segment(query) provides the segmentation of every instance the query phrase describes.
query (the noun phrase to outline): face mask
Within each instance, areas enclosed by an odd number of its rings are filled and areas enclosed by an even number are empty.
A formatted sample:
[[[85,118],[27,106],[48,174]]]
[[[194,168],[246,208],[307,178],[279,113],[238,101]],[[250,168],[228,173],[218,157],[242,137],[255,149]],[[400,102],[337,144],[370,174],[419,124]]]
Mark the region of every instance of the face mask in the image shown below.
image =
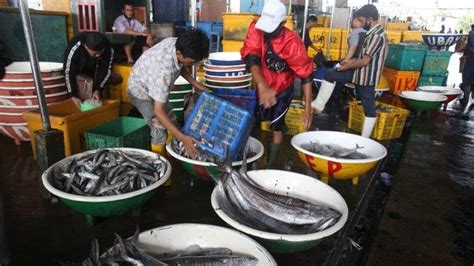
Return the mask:
[[[270,33],[266,33],[265,31],[264,36],[267,39],[272,39],[279,35],[279,34],[283,28],[285,22],[282,22],[274,31]]]

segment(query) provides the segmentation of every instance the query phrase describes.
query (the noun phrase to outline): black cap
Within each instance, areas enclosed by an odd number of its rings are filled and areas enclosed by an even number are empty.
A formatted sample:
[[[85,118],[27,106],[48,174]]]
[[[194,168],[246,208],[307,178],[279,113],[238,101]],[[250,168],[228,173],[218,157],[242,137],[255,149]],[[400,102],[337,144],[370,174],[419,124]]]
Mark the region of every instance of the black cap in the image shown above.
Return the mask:
[[[105,36],[100,33],[96,32],[87,32],[83,34],[85,34],[84,41],[88,48],[93,50],[96,51],[101,51],[107,46],[109,42]]]

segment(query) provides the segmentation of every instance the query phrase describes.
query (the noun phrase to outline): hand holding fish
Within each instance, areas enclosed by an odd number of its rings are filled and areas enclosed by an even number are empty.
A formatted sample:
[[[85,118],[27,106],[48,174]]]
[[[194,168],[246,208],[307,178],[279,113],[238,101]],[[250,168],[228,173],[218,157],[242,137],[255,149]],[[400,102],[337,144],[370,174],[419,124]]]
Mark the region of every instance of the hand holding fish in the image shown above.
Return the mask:
[[[181,141],[183,142],[184,147],[186,151],[191,157],[193,159],[197,158],[199,156],[199,152],[198,151],[195,147],[195,144],[199,144],[199,141],[189,136],[185,135],[183,135],[180,140]]]

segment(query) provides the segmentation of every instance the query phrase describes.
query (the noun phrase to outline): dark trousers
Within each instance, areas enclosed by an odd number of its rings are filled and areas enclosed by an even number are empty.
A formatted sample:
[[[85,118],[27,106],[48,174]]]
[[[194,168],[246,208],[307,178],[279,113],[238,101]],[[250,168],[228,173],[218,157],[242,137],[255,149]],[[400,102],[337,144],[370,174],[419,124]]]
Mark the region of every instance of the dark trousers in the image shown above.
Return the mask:
[[[339,99],[340,99],[343,87],[345,83],[352,82],[352,79],[354,71],[353,70],[343,71],[337,71],[333,69],[329,69],[326,73],[324,79],[330,82],[335,82],[336,84],[333,94],[330,100],[330,106],[336,106]],[[364,109],[365,117],[376,117],[375,98],[375,85],[366,86],[355,84],[355,88],[358,97],[361,101]]]
[[[132,44],[132,57],[135,62],[139,57],[140,57],[143,52],[143,47],[147,46],[146,41],[146,37],[142,36],[137,36]]]
[[[355,87],[358,98],[361,100],[364,111],[365,116],[368,117],[376,117],[375,95],[375,87],[374,85],[368,86],[357,85],[356,83]]]
[[[331,68],[332,69],[328,69],[324,76],[325,80],[336,84],[332,95],[328,102],[327,109],[330,114],[338,114],[342,93],[345,84],[351,82],[353,77],[353,70],[341,71],[336,70]]]

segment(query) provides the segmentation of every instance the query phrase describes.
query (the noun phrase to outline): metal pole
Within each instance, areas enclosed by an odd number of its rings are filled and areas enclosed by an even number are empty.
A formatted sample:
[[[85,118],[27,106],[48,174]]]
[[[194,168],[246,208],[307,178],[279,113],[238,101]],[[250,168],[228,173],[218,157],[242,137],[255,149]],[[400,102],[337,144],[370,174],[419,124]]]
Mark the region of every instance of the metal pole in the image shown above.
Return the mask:
[[[39,65],[36,46],[34,40],[34,35],[32,29],[31,21],[29,12],[27,0],[20,0],[19,3],[21,14],[22,21],[29,55],[31,67],[33,75],[39,106],[42,121],[43,129],[50,132],[51,128],[48,111],[41,78]]]
[[[305,0],[304,18],[304,19],[302,35],[303,43],[305,42],[306,32],[306,25],[307,21],[308,13],[309,0]]]
[[[333,20],[335,13],[336,4],[336,0],[334,0],[334,4],[333,4],[331,17],[330,28],[328,41],[327,52],[327,56],[331,55],[330,54],[330,51],[332,35],[333,24]]]
[[[191,11],[192,9],[191,16],[191,25],[192,27],[196,27],[196,0],[191,0]],[[195,80],[196,78],[196,67],[194,64],[192,67],[192,76]]]
[[[191,18],[191,26],[194,27],[196,26],[196,0],[191,0],[191,11],[192,9]]]

